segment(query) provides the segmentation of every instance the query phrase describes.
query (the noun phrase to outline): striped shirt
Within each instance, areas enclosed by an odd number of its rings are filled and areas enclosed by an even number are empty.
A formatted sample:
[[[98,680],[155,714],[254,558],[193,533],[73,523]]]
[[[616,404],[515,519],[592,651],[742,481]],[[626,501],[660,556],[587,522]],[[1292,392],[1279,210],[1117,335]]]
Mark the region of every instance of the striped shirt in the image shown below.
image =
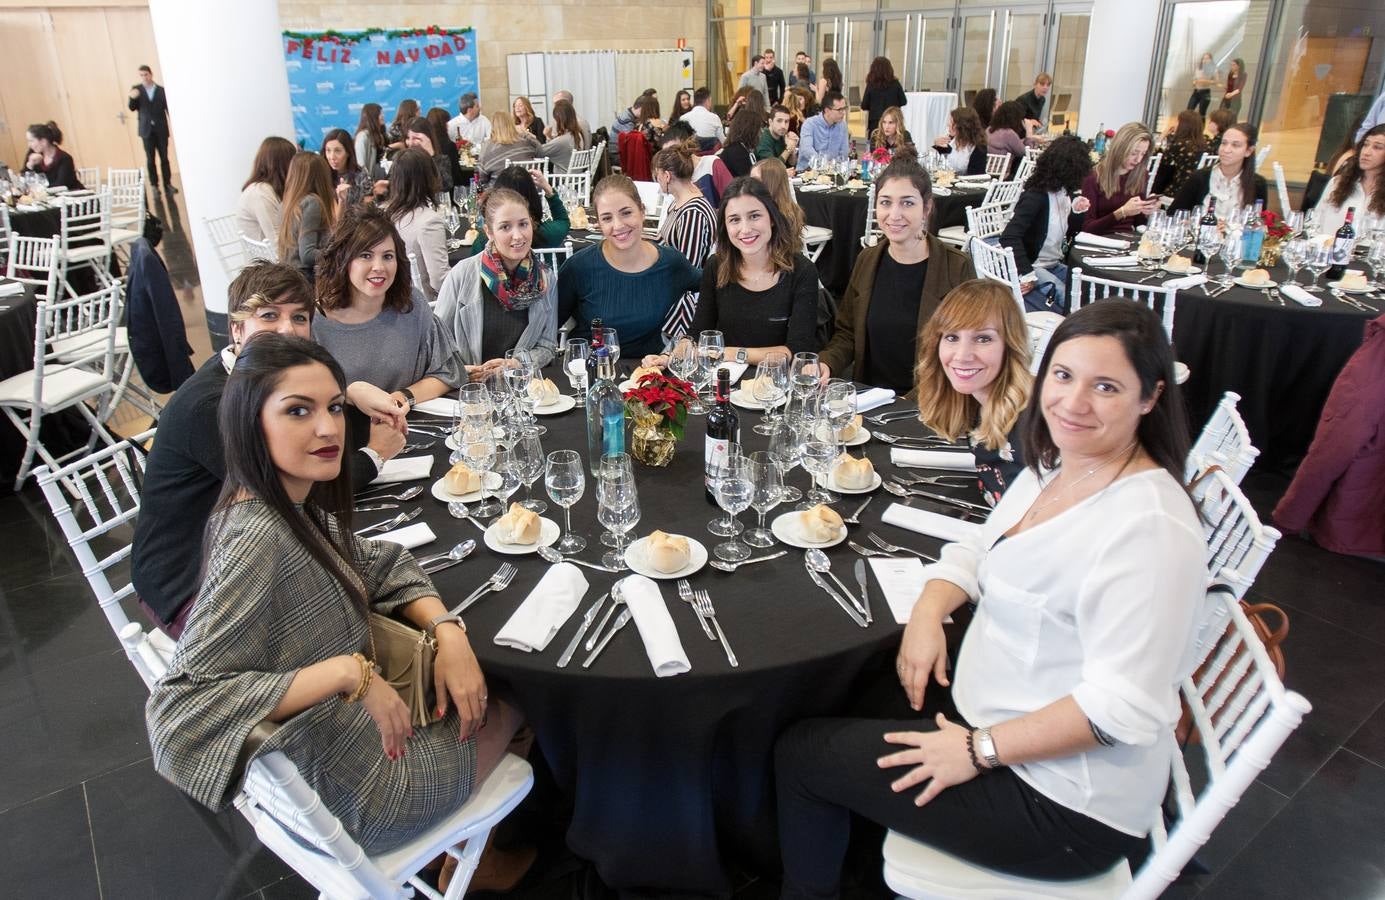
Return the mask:
[[[714,247],[716,231],[716,213],[704,197],[700,193],[692,199],[673,209],[666,218],[660,231],[658,241],[679,250],[692,265],[702,267]],[[666,340],[675,341],[688,332],[697,308],[699,291],[688,291],[681,295],[670,310],[661,328]]]

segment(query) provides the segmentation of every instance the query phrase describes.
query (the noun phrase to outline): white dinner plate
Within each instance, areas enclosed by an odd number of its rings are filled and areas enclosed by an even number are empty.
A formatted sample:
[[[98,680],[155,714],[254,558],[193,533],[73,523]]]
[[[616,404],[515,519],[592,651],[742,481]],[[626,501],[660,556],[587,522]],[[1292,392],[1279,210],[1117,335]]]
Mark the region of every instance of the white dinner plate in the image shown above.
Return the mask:
[[[430,491],[433,497],[445,503],[455,502],[472,503],[482,499],[482,492],[478,490],[464,494],[454,494],[447,489],[444,478],[440,478],[432,484]],[[492,473],[487,473],[482,476],[483,481],[489,480],[486,477]]]
[[[1372,287],[1360,288],[1349,288],[1341,286],[1341,281],[1327,282],[1329,288],[1351,294],[1363,294],[1372,292]]]
[[[883,482],[879,473],[874,471],[871,484],[865,488],[846,488],[837,483],[835,471],[825,478],[818,476],[816,480],[819,486],[831,491],[846,494],[863,494],[870,493],[880,488]]]
[[[577,403],[574,397],[564,394],[555,402],[546,406],[541,406],[534,409],[534,414],[544,416],[561,414],[573,409]]]
[[[756,399],[747,390],[738,388],[729,394],[729,401],[736,407],[750,411],[764,411],[766,406]],[[773,408],[778,408],[787,402],[787,397],[775,403]]]
[[[837,545],[843,542],[847,538],[848,529],[843,525],[838,536],[831,540],[823,542],[809,541],[802,532],[800,525],[800,511],[792,511],[776,517],[771,523],[771,531],[778,540],[790,546],[802,549],[825,548]]]
[[[663,573],[651,566],[646,556],[648,537],[635,540],[626,550],[624,557],[626,564],[635,572],[655,580],[671,580],[688,577],[703,568],[708,560],[708,553],[704,545],[694,538],[688,536],[689,550],[689,562],[684,568],[671,573]]]
[[[1183,276],[1197,275],[1202,273],[1202,268],[1197,266],[1190,266],[1187,270],[1181,271],[1177,271],[1170,269],[1167,265],[1163,265],[1160,269],[1169,274]]]
[[[842,446],[849,447],[854,447],[863,445],[870,441],[872,436],[870,431],[864,427],[860,427],[855,435],[850,439],[842,442]]]
[[[484,542],[488,548],[498,553],[510,555],[525,555],[537,552],[538,548],[549,546],[557,541],[561,533],[561,528],[555,521],[540,517],[541,526],[538,540],[533,544],[513,544],[502,542],[498,536],[498,522],[492,523],[486,530],[484,534]]]
[[[1247,282],[1242,278],[1238,277],[1234,279],[1234,283],[1243,287],[1254,290],[1260,290],[1277,287],[1278,283],[1272,280],[1261,283],[1253,283]]]

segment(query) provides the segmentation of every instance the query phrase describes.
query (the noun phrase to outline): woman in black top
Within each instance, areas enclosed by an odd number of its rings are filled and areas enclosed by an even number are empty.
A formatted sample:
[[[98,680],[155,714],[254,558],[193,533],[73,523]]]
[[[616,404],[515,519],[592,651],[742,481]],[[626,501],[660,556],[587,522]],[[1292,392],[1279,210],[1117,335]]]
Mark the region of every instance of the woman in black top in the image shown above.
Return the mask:
[[[754,151],[764,122],[762,117],[751,105],[744,105],[732,116],[720,156],[723,163],[734,177],[749,176],[755,161]]]
[[[342,206],[353,206],[362,201],[364,197],[373,192],[373,180],[370,174],[362,170],[355,156],[355,142],[344,129],[332,129],[325,135],[319,152],[327,162],[331,170],[331,175],[340,213]]]
[[[890,60],[880,55],[872,61],[868,71],[865,90],[860,99],[860,107],[867,112],[867,134],[873,134],[884,112],[893,107],[901,107],[907,104],[907,97],[893,70]]]
[[[1061,312],[1065,306],[1067,270],[1064,260],[1069,243],[1081,229],[1090,204],[1085,195],[1070,199],[1080,188],[1092,166],[1086,144],[1076,137],[1064,136],[1054,140],[1040,157],[1017,202],[1014,213],[999,239],[1000,244],[1013,250],[1027,307],[1038,310],[1052,307]]]
[[[37,123],[29,126],[26,134],[29,152],[24,171],[45,175],[49,186],[65,186],[70,190],[81,190],[85,188],[78,178],[73,157],[59,146],[62,140],[62,133],[55,122],[50,121],[46,123]]]
[[[816,351],[817,271],[810,261],[796,250],[796,239],[766,186],[756,178],[736,178],[724,193],[718,219],[717,252],[706,260],[697,309],[687,334],[696,335],[705,330],[720,330],[725,337],[725,357],[755,365],[773,352],[790,357],[797,352]],[[644,365],[667,365],[667,355],[645,357]]]
[[[1251,123],[1238,123],[1224,132],[1217,150],[1218,162],[1189,176],[1169,206],[1169,211],[1192,210],[1209,197],[1216,197],[1216,214],[1220,220],[1240,214],[1243,207],[1251,205],[1257,200],[1267,203],[1267,185],[1265,179],[1255,172],[1256,145],[1258,141],[1258,128]]]

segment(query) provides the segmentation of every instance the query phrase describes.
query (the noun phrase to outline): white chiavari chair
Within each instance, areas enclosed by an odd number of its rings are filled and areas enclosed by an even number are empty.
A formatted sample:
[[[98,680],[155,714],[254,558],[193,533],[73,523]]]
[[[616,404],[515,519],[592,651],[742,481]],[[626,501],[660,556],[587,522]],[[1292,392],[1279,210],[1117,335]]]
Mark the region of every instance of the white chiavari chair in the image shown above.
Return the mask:
[[[1147,162],[1147,168],[1146,195],[1151,194],[1156,179],[1162,164],[1163,153],[1156,153],[1151,155]]]
[[[533,252],[537,260],[555,276],[563,262],[574,254],[574,248],[573,243],[569,240],[559,246],[547,248],[533,248]]]
[[[1218,161],[1218,157],[1216,153],[1203,153],[1199,159],[1197,166],[1198,170],[1209,168]]]
[[[535,159],[516,160],[509,164],[531,171],[537,171],[547,176],[550,171],[550,160],[547,158],[533,158]]]
[[[1004,179],[1011,163],[1011,155],[1008,153],[988,153],[985,168],[985,173],[997,179]]]
[[[983,195],[981,205],[998,204],[1004,204],[1012,209],[1017,203],[1019,197],[1023,190],[1023,181],[1018,179],[1006,181],[993,181],[987,185],[986,191]]]
[[[1260,452],[1253,444],[1246,425],[1237,408],[1241,398],[1239,394],[1229,391],[1224,394],[1206,423],[1190,451],[1187,464],[1186,477],[1190,482],[1214,465],[1221,467],[1236,484],[1240,483],[1254,463]]]
[[[9,240],[12,233],[12,229],[8,204],[4,203],[0,203],[0,261],[7,261],[9,250]]]
[[[1025,308],[1021,290],[1017,265],[1011,248],[994,245],[973,237],[968,242],[968,250],[978,276],[997,281],[1008,286],[1023,314]]]
[[[1292,211],[1292,204],[1290,199],[1283,167],[1277,160],[1272,166],[1281,213],[1286,219]]]
[[[6,264],[6,278],[33,286],[39,300],[52,300],[57,296],[58,274],[58,255],[59,237],[44,238],[10,233]]]
[[[585,171],[579,172],[570,172],[566,174],[555,174],[547,176],[548,181],[555,191],[561,192],[565,191],[581,205],[586,206],[590,201],[590,174]],[[544,205],[547,210],[547,204]]]
[[[1263,167],[1265,161],[1269,155],[1272,149],[1272,144],[1265,144],[1257,151],[1256,158],[1256,165],[1257,169]]]
[[[1031,358],[1029,369],[1031,374],[1038,375],[1044,354],[1053,334],[1062,322],[1064,317],[1057,313],[1046,311],[1025,311],[1025,318],[1029,339]]]
[[[99,191],[101,187],[100,167],[76,167],[77,178],[86,190]]]
[[[987,241],[998,237],[1005,229],[1013,215],[1013,207],[1003,203],[996,203],[966,208],[967,224],[966,234],[969,238]]]
[[[1160,316],[1168,339],[1173,341],[1174,321],[1177,292],[1175,288],[1119,281],[1085,274],[1079,266],[1071,270],[1071,289],[1069,295],[1069,310],[1074,311],[1094,301],[1110,298],[1120,298],[1142,303]],[[1183,362],[1176,362],[1175,367],[1175,378],[1178,384],[1185,383],[1191,372]]]
[[[247,264],[245,249],[235,223],[234,213],[203,220],[213,242],[219,259],[228,280],[233,280]]]
[[[269,239],[263,240],[255,240],[242,233],[238,234],[243,247],[245,256],[249,262],[259,261],[270,262],[277,262],[277,248],[273,240]]]
[[[100,286],[110,283],[111,239],[111,189],[107,187],[96,193],[84,192],[58,196],[60,223],[58,255],[58,278],[60,285],[69,297],[75,297],[80,293],[69,281],[70,274],[90,268]]]
[[[875,204],[875,184],[873,180],[868,189],[866,208],[866,220],[860,242],[862,248],[873,247],[883,236],[883,232],[876,227]]]
[[[1197,506],[1207,541],[1207,563],[1209,579],[1221,578],[1227,570],[1248,589],[1282,535],[1277,529],[1262,523],[1254,508],[1229,473],[1222,469],[1213,467],[1204,470],[1190,486],[1190,492]]]
[[[146,193],[142,177],[134,182],[125,181],[108,185],[111,192],[111,241],[116,248],[132,242],[143,236],[146,213]]]
[[[1037,156],[1030,156],[1028,150],[1025,157],[1020,162],[1016,170],[1012,180],[1022,185],[1029,178],[1032,173],[1036,163]]]

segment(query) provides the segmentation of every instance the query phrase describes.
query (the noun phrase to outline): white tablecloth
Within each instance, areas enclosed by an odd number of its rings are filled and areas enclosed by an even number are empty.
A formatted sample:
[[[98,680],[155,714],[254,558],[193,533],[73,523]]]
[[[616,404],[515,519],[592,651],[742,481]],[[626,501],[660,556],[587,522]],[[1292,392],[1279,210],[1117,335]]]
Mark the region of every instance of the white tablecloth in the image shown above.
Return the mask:
[[[946,133],[949,113],[958,106],[956,93],[940,92],[906,92],[907,103],[902,110],[906,127],[918,147],[926,149],[936,137]]]

